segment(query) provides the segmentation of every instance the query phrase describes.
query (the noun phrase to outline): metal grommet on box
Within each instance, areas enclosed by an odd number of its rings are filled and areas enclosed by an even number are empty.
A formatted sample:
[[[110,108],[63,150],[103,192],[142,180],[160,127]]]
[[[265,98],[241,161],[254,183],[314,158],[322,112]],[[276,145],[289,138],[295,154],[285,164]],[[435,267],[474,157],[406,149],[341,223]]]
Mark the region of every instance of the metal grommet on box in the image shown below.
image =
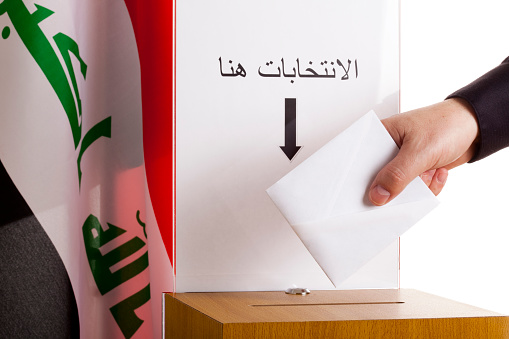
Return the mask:
[[[306,295],[311,293],[311,291],[309,289],[305,288],[288,288],[285,292],[286,294],[297,295]]]

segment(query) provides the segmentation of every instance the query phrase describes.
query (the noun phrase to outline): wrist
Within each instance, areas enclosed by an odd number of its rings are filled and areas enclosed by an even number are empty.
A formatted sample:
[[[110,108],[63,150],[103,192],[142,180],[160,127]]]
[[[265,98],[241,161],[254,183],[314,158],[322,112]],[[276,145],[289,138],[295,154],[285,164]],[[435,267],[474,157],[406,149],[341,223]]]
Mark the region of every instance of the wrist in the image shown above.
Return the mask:
[[[458,120],[458,123],[462,128],[465,134],[471,142],[468,152],[473,157],[478,147],[480,140],[480,130],[479,125],[476,114],[474,109],[467,100],[458,97],[455,97],[444,100],[444,104],[448,105],[448,111],[455,115]]]

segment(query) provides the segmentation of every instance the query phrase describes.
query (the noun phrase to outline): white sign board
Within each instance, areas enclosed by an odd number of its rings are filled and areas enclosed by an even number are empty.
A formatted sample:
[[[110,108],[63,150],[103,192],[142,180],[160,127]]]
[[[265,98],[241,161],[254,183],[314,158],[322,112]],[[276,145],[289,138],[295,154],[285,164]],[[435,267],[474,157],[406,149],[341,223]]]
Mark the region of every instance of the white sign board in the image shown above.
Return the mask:
[[[374,109],[381,118],[398,112],[399,88],[398,0],[324,1],[217,1],[188,0],[176,2],[174,123],[175,199],[175,242],[174,259],[176,292],[207,291],[282,290],[294,285],[313,289],[382,288],[398,288],[398,245],[396,241],[341,283],[333,285],[265,191],[268,188],[314,153],[369,110]]]

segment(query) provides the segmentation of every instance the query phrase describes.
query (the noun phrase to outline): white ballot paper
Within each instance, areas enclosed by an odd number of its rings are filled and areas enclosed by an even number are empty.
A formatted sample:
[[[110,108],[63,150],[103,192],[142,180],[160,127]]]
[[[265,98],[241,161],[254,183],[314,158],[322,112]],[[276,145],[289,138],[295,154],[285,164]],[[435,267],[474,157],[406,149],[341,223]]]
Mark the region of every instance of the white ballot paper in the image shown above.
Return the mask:
[[[374,112],[370,111],[351,126],[320,149],[268,189],[267,192],[317,262],[335,286],[338,286],[388,246],[436,206],[439,202],[419,177],[411,182],[399,196],[383,207],[373,206],[368,200],[367,196],[370,185],[379,170],[397,154],[398,148]]]

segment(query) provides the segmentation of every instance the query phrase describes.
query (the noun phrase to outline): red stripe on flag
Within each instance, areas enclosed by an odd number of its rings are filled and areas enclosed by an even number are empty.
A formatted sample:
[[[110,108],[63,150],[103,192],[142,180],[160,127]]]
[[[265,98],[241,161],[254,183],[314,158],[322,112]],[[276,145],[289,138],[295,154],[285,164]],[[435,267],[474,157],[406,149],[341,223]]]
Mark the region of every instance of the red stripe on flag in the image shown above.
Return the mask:
[[[150,1],[134,0],[125,0],[132,22],[136,39],[140,61],[143,119],[143,135],[145,164],[149,191],[157,222],[166,248],[171,261],[173,261],[173,186],[172,163],[173,137],[172,99],[173,43],[173,1],[167,0],[154,0]]]

